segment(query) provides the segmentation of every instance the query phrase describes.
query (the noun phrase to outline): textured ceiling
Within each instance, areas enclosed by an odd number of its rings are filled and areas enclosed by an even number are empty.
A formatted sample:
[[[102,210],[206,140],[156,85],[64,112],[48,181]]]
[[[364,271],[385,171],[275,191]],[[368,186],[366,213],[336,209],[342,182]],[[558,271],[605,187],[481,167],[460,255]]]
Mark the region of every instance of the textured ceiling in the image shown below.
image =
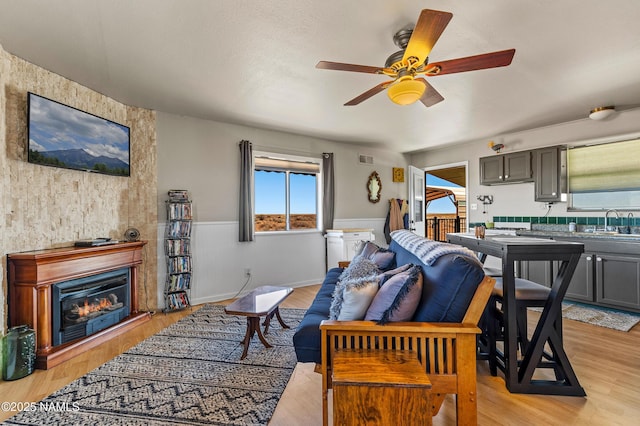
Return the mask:
[[[584,118],[592,107],[607,105],[637,105],[640,101],[640,1],[636,0],[543,0],[529,1],[493,0],[476,1],[342,0],[219,1],[201,0],[0,0],[0,44],[6,51],[127,104],[182,115],[297,133],[327,139],[385,147],[404,153],[446,144],[488,138],[517,130]],[[383,92],[353,108],[342,104],[386,79],[382,76],[314,69],[319,60],[379,66],[397,49],[391,38],[398,29],[414,23],[423,8],[453,12],[453,18],[430,54],[431,62],[514,48],[517,52],[509,67],[432,77],[428,80],[446,100],[427,109],[420,103],[404,106],[394,105]]]

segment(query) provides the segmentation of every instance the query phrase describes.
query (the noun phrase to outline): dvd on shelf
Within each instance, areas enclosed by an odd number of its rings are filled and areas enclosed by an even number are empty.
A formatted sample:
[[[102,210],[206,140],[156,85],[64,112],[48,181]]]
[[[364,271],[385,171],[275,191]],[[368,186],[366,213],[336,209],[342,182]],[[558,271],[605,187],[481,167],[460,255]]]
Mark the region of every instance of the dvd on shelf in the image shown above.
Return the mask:
[[[174,293],[167,295],[167,310],[178,310],[190,306],[188,295],[183,292],[178,293]]]
[[[167,233],[166,238],[186,238],[190,237],[191,231],[191,222],[187,221],[174,221],[168,223],[167,229]]]
[[[191,254],[190,243],[190,239],[165,239],[165,251],[167,256],[172,256],[189,255]]]
[[[178,274],[176,275],[171,275],[167,284],[167,292],[172,292],[185,290],[190,289],[191,274]]]
[[[184,202],[189,201],[188,196],[188,191],[186,190],[170,190],[168,191],[169,201],[171,201]]]
[[[168,206],[169,220],[191,220],[192,216],[191,203],[187,202],[170,202]]]

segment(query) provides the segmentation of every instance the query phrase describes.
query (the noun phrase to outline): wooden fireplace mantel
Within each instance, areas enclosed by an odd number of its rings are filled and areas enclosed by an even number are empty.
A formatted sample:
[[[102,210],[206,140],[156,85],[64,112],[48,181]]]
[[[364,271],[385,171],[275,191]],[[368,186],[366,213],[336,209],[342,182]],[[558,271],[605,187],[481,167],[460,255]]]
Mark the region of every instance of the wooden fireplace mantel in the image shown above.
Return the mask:
[[[147,241],[127,242],[95,247],[69,247],[8,254],[8,267],[9,301],[8,305],[10,326],[26,324],[36,330],[36,368],[48,369],[80,354],[149,320],[151,314],[139,312],[138,291],[138,270],[142,262],[142,250]],[[53,333],[52,302],[52,285],[59,282],[85,277],[122,268],[130,268],[130,315],[119,323],[86,337],[60,345],[52,346]]]

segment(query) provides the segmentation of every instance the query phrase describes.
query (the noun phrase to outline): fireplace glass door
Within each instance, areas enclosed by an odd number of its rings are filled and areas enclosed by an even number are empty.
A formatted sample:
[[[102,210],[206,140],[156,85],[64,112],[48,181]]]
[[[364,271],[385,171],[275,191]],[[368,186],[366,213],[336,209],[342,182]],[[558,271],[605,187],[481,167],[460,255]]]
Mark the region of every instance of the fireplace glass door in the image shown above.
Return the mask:
[[[130,272],[128,268],[54,284],[52,293],[53,299],[53,322],[54,326],[53,341],[54,346],[93,334],[121,321],[130,314]]]

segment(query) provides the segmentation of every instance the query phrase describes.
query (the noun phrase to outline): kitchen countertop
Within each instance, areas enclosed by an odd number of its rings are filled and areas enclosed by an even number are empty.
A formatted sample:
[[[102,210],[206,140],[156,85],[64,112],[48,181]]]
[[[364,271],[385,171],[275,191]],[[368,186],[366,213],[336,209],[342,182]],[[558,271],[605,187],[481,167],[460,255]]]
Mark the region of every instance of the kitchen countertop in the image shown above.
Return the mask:
[[[580,232],[558,231],[532,230],[520,230],[515,233],[521,236],[526,236],[548,238],[558,238],[592,239],[614,241],[640,242],[640,234],[623,234],[615,233],[593,232]]]

